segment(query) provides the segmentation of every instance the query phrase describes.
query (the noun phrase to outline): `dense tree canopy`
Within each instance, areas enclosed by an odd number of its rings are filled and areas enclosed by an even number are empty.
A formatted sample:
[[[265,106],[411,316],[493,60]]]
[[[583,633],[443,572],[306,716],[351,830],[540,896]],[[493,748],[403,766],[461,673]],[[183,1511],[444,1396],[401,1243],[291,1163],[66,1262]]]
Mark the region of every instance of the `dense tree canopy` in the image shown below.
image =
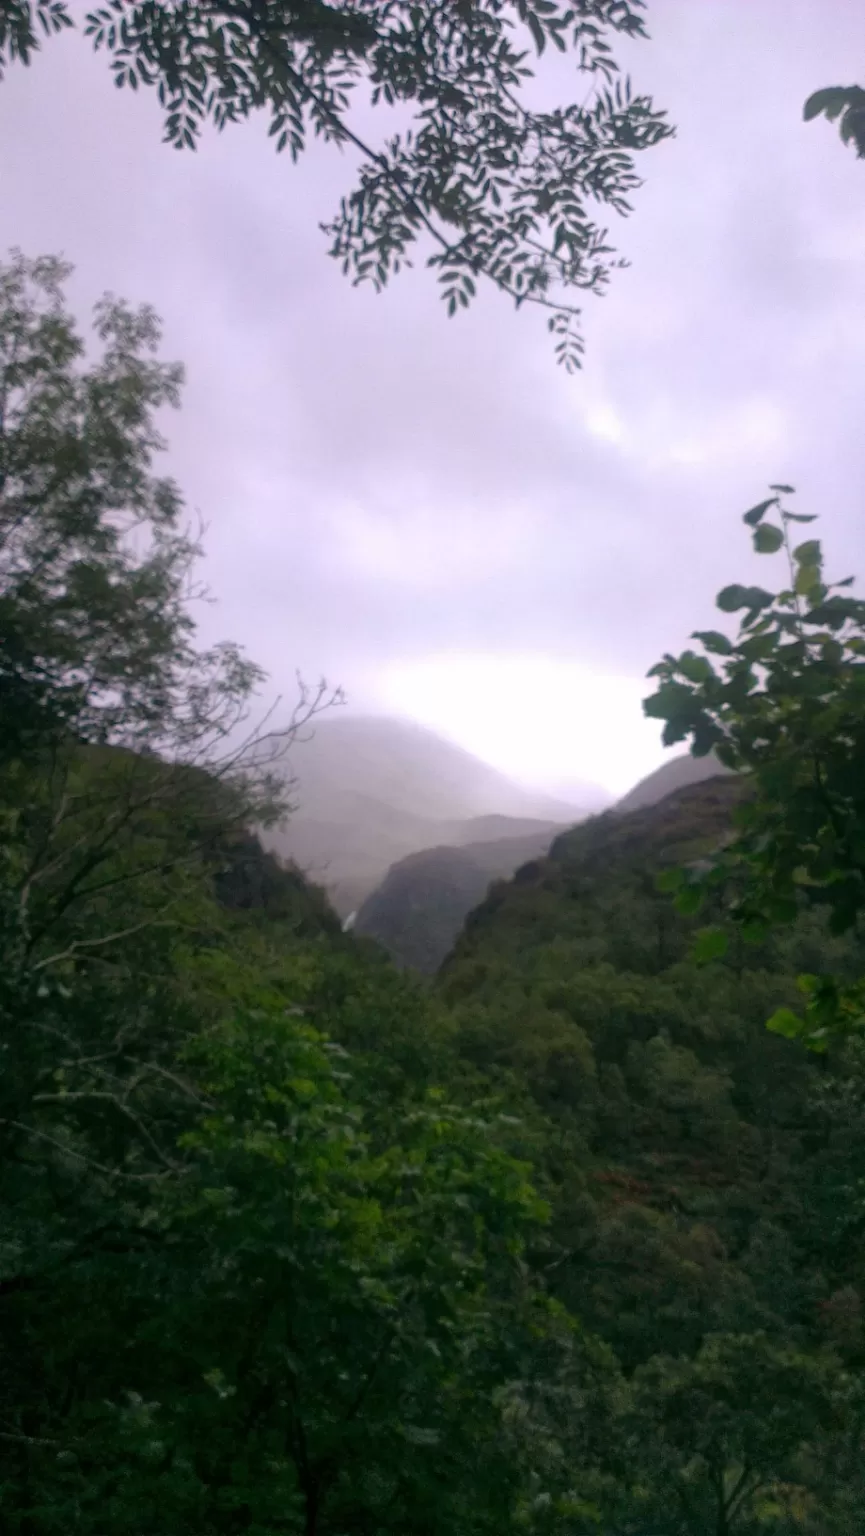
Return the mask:
[[[310,132],[351,150],[358,164],[357,183],[326,228],[332,254],[355,279],[381,286],[419,251],[436,274],[450,313],[469,304],[482,278],[515,300],[547,308],[559,358],[572,369],[583,351],[573,290],[600,292],[616,263],[597,209],[624,214],[638,181],[633,158],[671,133],[663,115],[619,77],[612,41],[645,36],[644,0],[484,0],[480,3],[415,4],[415,0],[303,0],[299,4],[276,0],[184,0],[173,4],[112,0],[88,13],[83,27],[96,48],[109,52],[118,86],[154,86],[165,114],[165,138],[176,147],[193,147],[207,119],[222,128],[264,109],[276,147],[298,158]],[[75,24],[67,0],[5,0],[0,7],[0,65],[31,60],[45,38]],[[529,59],[547,50],[571,54],[583,79],[566,105],[540,110],[526,88],[533,74]],[[361,84],[381,118],[385,135],[375,145],[352,109]]]
[[[439,981],[464,1057],[511,1098],[523,1121],[515,1140],[532,1159],[552,1209],[551,1256],[541,1259],[555,1294],[613,1351],[622,1374],[610,1399],[596,1469],[601,1531],[619,1536],[738,1536],[848,1533],[862,1520],[864,1489],[858,1467],[863,1431],[862,1240],[860,1186],[865,1106],[865,1059],[858,1039],[819,1058],[764,1030],[765,1013],[780,1000],[793,1000],[798,969],[858,973],[864,942],[831,934],[819,908],[750,945],[735,932],[726,955],[700,965],[690,955],[698,917],[677,911],[656,884],[657,873],[703,858],[729,834],[737,805],[748,802],[749,786],[731,775],[688,788],[645,810],[600,816],[558,838],[548,858],[529,865],[474,912]]]

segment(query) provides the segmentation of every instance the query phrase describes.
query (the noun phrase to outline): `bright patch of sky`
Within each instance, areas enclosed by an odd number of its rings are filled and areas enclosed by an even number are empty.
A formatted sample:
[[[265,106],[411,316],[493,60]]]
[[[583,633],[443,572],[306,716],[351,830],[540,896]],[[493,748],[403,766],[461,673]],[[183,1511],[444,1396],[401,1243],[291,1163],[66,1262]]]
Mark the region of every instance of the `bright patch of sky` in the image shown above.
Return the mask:
[[[527,783],[559,794],[579,796],[584,785],[596,785],[614,797],[623,794],[639,779],[656,768],[668,755],[660,743],[660,725],[642,716],[641,701],[654,689],[650,681],[594,672],[577,662],[540,655],[470,655],[445,653],[415,663],[391,665],[380,678],[379,706],[385,710],[405,714],[455,740],[492,765]]]

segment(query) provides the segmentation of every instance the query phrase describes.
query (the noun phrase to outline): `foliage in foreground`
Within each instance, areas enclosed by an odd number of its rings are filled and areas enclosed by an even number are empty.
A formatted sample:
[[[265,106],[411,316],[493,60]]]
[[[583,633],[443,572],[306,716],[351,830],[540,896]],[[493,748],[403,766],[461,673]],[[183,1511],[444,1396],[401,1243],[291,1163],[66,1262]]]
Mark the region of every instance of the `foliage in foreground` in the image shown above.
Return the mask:
[[[827,87],[814,92],[805,103],[804,117],[807,122],[821,115],[831,122],[837,121],[842,144],[853,144],[858,158],[865,158],[865,91],[860,85],[847,87]]]
[[[92,1226],[42,1269],[6,1281],[6,1511],[9,1530],[126,1530],[156,1521],[174,1532],[501,1529],[510,1517],[525,1471],[516,1436],[504,1434],[502,1397],[512,1385],[530,1391],[554,1339],[560,1375],[575,1347],[573,1328],[529,1281],[521,1254],[544,1215],[522,1166],[496,1147],[495,1123],[429,1092],[404,1105],[370,1101],[371,1073],[357,1081],[350,1057],[304,1022],[301,1010],[265,995],[191,1042],[181,1056],[190,1112],[163,1169],[88,1179]],[[22,1145],[17,1185],[38,1175],[57,1186],[87,1172],[87,1142],[65,1150]]]
[[[437,277],[450,314],[469,304],[483,279],[514,300],[547,309],[559,359],[570,369],[579,365],[583,345],[573,291],[601,292],[617,262],[595,209],[629,212],[628,196],[639,186],[633,157],[671,135],[664,115],[620,78],[609,38],[644,38],[643,0],[485,0],[470,5],[420,6],[412,0],[342,0],[338,4],[191,0],[169,6],[111,0],[87,13],[84,29],[96,49],[110,54],[116,85],[157,89],[169,145],[193,148],[208,119],[220,129],[264,110],[276,148],[298,159],[311,133],[350,151],[359,162],[357,184],[324,230],[345,272],[380,289],[420,250]],[[0,68],[15,60],[28,64],[46,37],[75,25],[67,0],[8,0],[0,9]],[[588,102],[582,85],[566,105],[540,111],[530,99],[531,59],[547,50],[571,54],[579,72],[598,84]],[[377,145],[367,138],[352,107],[361,84],[390,129]],[[393,106],[411,110],[411,127],[386,119]]]
[[[744,514],[757,554],[786,556],[788,581],[777,594],[758,586],[730,585],[717,595],[717,607],[726,614],[744,612],[736,641],[719,631],[696,631],[704,654],[690,650],[667,656],[651,670],[659,688],[643,707],[648,715],[665,720],[664,743],[689,739],[695,756],[714,751],[726,766],[747,774],[753,793],[735,813],[736,832],[705,860],[664,877],[682,912],[697,911],[709,889],[725,890],[724,916],[737,925],[744,937],[759,942],[774,925],[793,922],[804,905],[827,908],[831,933],[853,931],[865,906],[865,602],[848,592],[854,578],[826,583],[820,541],[810,538],[794,544],[793,528],[815,517],[792,512],[781,501],[791,487],[772,486],[772,495]],[[865,983],[860,978],[842,987],[830,972],[802,972],[798,985],[808,999],[804,1017],[785,1007],[773,1013],[769,1027],[793,1038],[804,1037],[813,1049],[824,1049],[829,1038],[865,1026]],[[728,939],[722,927],[703,932],[698,952],[706,959],[723,953]]]

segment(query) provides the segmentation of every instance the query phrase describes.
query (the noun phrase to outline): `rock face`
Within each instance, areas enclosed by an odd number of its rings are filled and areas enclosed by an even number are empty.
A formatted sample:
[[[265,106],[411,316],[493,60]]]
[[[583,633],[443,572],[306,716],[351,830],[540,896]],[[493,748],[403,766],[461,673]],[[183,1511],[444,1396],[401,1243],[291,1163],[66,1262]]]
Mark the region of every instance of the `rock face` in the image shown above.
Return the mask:
[[[266,845],[297,864],[313,880],[326,887],[337,911],[345,918],[362,903],[394,863],[419,850],[513,837],[578,821],[585,811],[519,785],[453,744],[412,722],[337,714],[317,722],[305,739],[294,744],[287,759],[296,809],[284,828],[265,834]],[[587,787],[587,803],[596,803],[597,791]]]
[[[356,933],[376,939],[399,965],[433,975],[452,948],[468,914],[484,900],[492,882],[510,877],[521,865],[546,853],[559,827],[539,825],[521,836],[471,843],[463,847],[441,846],[413,854],[393,865],[380,886],[362,903],[354,927]]]

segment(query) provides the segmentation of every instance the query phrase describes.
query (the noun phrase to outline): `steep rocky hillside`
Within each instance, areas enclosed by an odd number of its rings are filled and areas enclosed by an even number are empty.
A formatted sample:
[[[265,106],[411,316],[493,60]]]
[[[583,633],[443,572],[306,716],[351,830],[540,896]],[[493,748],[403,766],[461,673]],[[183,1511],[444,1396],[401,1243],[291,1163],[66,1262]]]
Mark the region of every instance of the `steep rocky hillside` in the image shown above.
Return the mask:
[[[380,886],[365,900],[356,917],[355,932],[376,939],[398,964],[429,975],[435,972],[453,946],[469,912],[483,900],[492,881],[509,877],[520,865],[548,850],[555,828],[543,825],[520,836],[473,843],[460,847],[442,846],[413,854],[393,865]],[[486,818],[487,825],[507,826],[507,818]],[[478,823],[466,824],[479,830]]]

